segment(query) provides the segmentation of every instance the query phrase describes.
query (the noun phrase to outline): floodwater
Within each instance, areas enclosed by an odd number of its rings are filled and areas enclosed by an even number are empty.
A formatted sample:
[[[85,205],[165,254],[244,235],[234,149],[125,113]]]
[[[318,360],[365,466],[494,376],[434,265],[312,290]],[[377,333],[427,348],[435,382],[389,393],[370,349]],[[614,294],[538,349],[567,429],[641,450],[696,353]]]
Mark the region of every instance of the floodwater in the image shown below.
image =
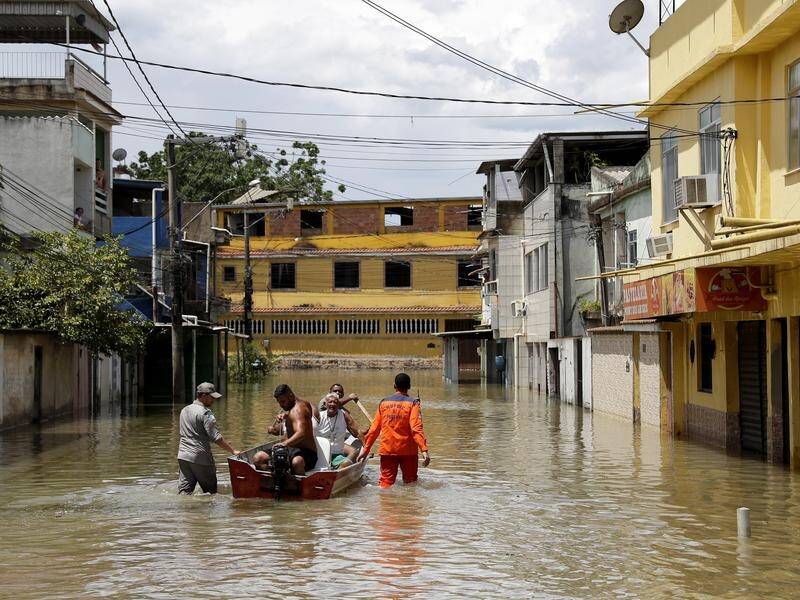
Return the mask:
[[[376,463],[367,466],[365,483],[330,501],[276,504],[263,500],[234,500],[230,495],[224,453],[216,454],[222,493],[179,498],[175,491],[178,406],[141,406],[114,415],[13,430],[0,435],[0,596],[20,598],[129,597],[257,598],[264,597],[431,598],[794,597],[800,585],[800,478],[782,468],[731,456],[696,444],[662,439],[658,432],[529,395],[508,393],[495,386],[443,384],[436,372],[414,374],[414,389],[419,388],[432,459],[417,485],[378,490]],[[303,398],[318,399],[330,383],[340,380],[374,412],[379,396],[390,394],[391,372],[283,372],[261,386],[234,388],[214,408],[223,433],[240,449],[259,443],[277,408],[268,391],[280,380],[289,382]],[[740,505],[751,508],[753,538],[737,541],[735,511]]]

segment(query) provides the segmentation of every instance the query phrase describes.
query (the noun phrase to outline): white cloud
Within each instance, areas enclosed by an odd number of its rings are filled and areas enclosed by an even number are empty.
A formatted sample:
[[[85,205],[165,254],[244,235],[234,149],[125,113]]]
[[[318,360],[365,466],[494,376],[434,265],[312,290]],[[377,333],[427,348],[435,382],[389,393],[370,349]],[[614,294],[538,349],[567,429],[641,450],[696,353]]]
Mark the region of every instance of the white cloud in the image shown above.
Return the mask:
[[[153,0],[116,0],[111,5],[139,58],[244,74],[264,79],[423,95],[535,101],[551,99],[482,70],[450,54],[356,0],[320,0],[313,2],[174,0],[170,3]],[[468,0],[384,0],[384,7],[449,43],[485,61],[574,98],[592,101],[638,100],[647,97],[647,61],[631,41],[609,32],[606,19],[614,3],[603,0],[538,0],[532,3]],[[167,104],[287,111],[436,115],[570,114],[572,109],[476,105],[392,100],[334,93],[276,88],[149,67],[147,71]],[[326,148],[330,174],[406,196],[480,195],[481,179],[468,176],[453,184],[448,183],[475,168],[481,160],[518,155],[522,150],[486,150],[472,149],[425,152],[407,149]],[[591,115],[521,119],[371,119],[246,115],[250,127],[377,137],[507,141],[531,141],[539,131],[601,128],[628,129],[633,125]],[[109,73],[116,100],[142,101],[123,66],[113,62]],[[235,114],[175,109],[177,118],[203,123],[233,125]],[[139,149],[158,149],[159,141],[131,137],[119,132],[115,144],[125,146],[132,156]],[[463,163],[384,163],[364,159],[391,158],[465,159]],[[658,16],[650,14],[637,32],[644,43]],[[122,106],[124,113],[153,116],[148,107]],[[258,139],[260,145],[268,149],[277,143]],[[373,167],[390,167],[404,170],[377,170]],[[359,191],[347,195],[364,197]]]

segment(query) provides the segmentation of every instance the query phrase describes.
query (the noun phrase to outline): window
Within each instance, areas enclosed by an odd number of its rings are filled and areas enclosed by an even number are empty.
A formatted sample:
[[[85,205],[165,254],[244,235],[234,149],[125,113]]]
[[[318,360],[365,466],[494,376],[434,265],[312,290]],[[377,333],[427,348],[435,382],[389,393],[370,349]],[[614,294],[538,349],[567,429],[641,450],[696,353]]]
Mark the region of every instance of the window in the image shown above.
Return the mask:
[[[489,258],[489,280],[492,281],[496,280],[497,276],[497,253],[494,249],[490,251]]]
[[[386,228],[393,227],[404,227],[413,225],[413,207],[409,206],[404,207],[386,207],[384,210],[384,225]]]
[[[323,233],[323,227],[325,211],[319,210],[300,210],[300,219],[301,235],[315,235]]]
[[[328,321],[321,319],[279,319],[271,321],[271,335],[290,335],[294,336],[301,335],[328,335]]]
[[[636,265],[638,261],[638,235],[637,230],[634,229],[627,232],[627,267],[632,267]]]
[[[548,251],[547,244],[544,244],[537,249],[538,253],[538,263],[537,267],[538,279],[537,291],[548,289],[549,285],[548,274]]]
[[[525,254],[524,259],[524,280],[525,294],[531,294],[534,290],[534,281],[539,275],[534,275],[536,272],[534,268],[534,252],[532,251]]]
[[[223,269],[223,282],[236,282],[236,266],[225,266]]]
[[[800,60],[789,67],[788,85],[789,107],[788,113],[789,117],[788,132],[788,168],[791,170],[800,168],[800,96],[800,64]]]
[[[480,286],[482,282],[478,276],[477,272],[480,268],[481,264],[468,260],[457,260],[457,273],[458,287],[471,287]]]
[[[438,319],[428,319],[410,318],[408,319],[388,319],[386,322],[386,334],[429,334],[438,333]]]
[[[482,205],[469,205],[467,212],[467,225],[469,230],[482,230]]]
[[[230,319],[224,321],[224,325],[234,333],[243,334],[245,331],[245,324],[243,319]],[[259,335],[263,335],[265,331],[265,320],[251,320],[252,334]]]
[[[385,264],[385,288],[411,288],[411,263],[407,261],[387,261]]]
[[[715,343],[712,337],[712,327],[711,323],[701,323],[698,328],[699,346],[699,357],[698,361],[699,375],[699,391],[708,392],[712,392],[713,387],[712,368],[712,363],[715,352]]]
[[[677,220],[678,216],[677,210],[675,206],[675,180],[678,176],[678,163],[677,140],[675,136],[675,131],[671,130],[661,137],[661,148],[662,154],[661,158],[663,222],[668,223]]]
[[[335,324],[334,331],[336,335],[373,335],[380,334],[380,321],[377,319],[336,319]]]
[[[719,178],[721,172],[720,165],[721,146],[719,135],[721,127],[720,103],[714,103],[699,111],[699,123],[701,136],[700,138],[701,160],[701,174],[717,174]]]
[[[270,289],[295,289],[296,285],[296,267],[295,263],[272,263],[270,271]]]
[[[334,262],[334,287],[337,289],[350,289],[359,288],[360,282],[360,266],[359,262]]]
[[[248,218],[250,235],[256,237],[263,237],[265,234],[265,219],[263,214],[249,213]],[[244,235],[244,213],[229,213],[226,215],[227,219],[228,229],[233,235]]]

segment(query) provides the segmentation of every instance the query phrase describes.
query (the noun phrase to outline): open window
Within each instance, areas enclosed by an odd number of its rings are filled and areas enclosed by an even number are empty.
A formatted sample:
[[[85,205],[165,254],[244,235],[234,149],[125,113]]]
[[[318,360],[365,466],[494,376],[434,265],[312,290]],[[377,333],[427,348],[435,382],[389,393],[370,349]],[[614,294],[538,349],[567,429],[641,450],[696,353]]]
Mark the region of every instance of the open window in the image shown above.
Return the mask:
[[[712,371],[714,354],[716,350],[712,327],[712,323],[700,323],[698,327],[699,346],[698,375],[698,391],[711,393],[713,390],[713,376]]]
[[[481,230],[482,228],[482,205],[478,204],[468,206],[467,213],[467,224],[468,230],[472,231]]]
[[[481,266],[480,262],[473,261],[468,259],[457,260],[457,283],[458,287],[475,287],[480,286],[482,282],[478,275]]]
[[[319,235],[323,234],[325,211],[321,210],[314,210],[302,209],[300,212],[300,220],[301,236]]]
[[[384,228],[403,227],[408,227],[413,225],[413,207],[409,206],[405,206],[401,207],[386,207],[384,210]]]
[[[385,266],[385,288],[411,288],[411,263],[407,261],[386,261]]]
[[[236,266],[225,266],[223,269],[223,282],[236,282]]]
[[[334,262],[334,289],[357,289],[360,285],[360,266],[359,262]]]
[[[296,263],[272,263],[270,270],[270,289],[277,290],[291,290],[296,289]]]

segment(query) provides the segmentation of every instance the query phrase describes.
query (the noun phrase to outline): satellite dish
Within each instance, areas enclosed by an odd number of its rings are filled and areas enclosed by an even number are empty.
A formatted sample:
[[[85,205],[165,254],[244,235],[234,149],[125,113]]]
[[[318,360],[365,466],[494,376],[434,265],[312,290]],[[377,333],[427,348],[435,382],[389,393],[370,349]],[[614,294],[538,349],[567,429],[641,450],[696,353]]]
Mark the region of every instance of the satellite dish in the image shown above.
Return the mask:
[[[642,0],[622,0],[615,8],[609,17],[609,26],[612,31],[617,34],[628,34],[645,54],[649,57],[649,51],[630,33],[640,22],[644,14],[644,5]]]
[[[120,162],[124,161],[127,156],[127,151],[123,148],[119,148],[114,150],[112,154],[112,158],[117,161]]]
[[[609,18],[609,27],[615,33],[622,34],[634,29],[638,25],[642,18],[644,13],[644,6],[642,0],[623,0],[612,12]]]

